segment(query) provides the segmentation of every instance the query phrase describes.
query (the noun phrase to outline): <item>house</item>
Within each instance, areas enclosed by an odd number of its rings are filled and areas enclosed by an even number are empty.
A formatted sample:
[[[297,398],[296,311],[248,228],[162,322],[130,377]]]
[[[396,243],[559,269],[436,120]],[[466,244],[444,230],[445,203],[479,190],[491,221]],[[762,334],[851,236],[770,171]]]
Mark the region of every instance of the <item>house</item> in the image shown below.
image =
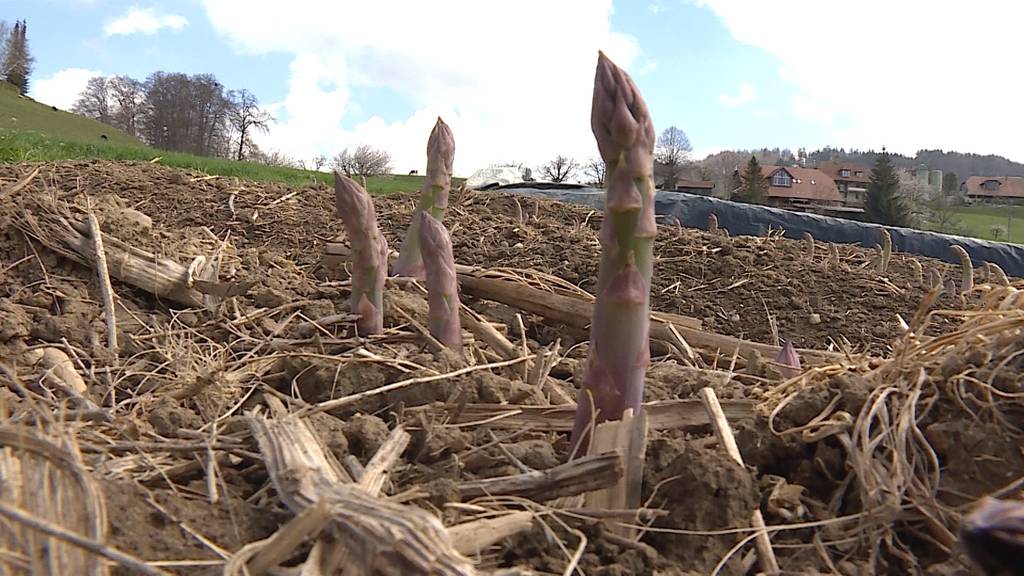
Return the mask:
[[[834,181],[841,196],[843,204],[850,207],[863,207],[866,199],[867,189],[870,182],[871,169],[862,165],[834,160],[818,163],[817,169],[829,176]]]
[[[774,166],[761,166],[762,174],[767,178],[769,185],[767,196],[767,204],[774,207],[803,209],[809,211],[820,211],[821,207],[842,205],[842,198],[834,181],[826,174],[820,170],[809,168]]]
[[[676,179],[675,186],[671,189],[674,191],[706,196],[712,196],[715,187],[715,183],[711,181],[680,179]]]
[[[1024,200],[1024,177],[999,177],[971,176],[961,184],[961,193],[966,195],[967,200],[985,202],[1004,202],[1017,203]]]

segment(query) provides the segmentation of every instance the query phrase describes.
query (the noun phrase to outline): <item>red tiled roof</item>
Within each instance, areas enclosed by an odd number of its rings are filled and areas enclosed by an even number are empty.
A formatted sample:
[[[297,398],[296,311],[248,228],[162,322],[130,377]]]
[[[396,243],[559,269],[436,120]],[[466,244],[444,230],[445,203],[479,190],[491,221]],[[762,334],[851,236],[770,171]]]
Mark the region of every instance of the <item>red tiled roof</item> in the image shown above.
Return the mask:
[[[828,161],[819,163],[816,168],[826,174],[834,180],[841,180],[866,184],[870,183],[871,168],[857,164],[841,162],[837,160],[830,160]],[[842,169],[849,170],[849,176],[840,176]],[[860,172],[859,176],[856,174]]]
[[[768,196],[772,198],[787,198],[813,200],[824,202],[834,202],[839,203],[842,199],[832,178],[818,169],[772,166],[762,166],[762,172],[769,181],[769,187]],[[779,170],[785,170],[792,178],[792,186],[788,187],[771,185],[772,176]]]
[[[1000,198],[1024,198],[1024,177],[998,177],[970,176],[964,183],[968,197],[974,196]],[[993,181],[997,183],[996,190],[987,190],[983,188],[983,184],[989,181]]]

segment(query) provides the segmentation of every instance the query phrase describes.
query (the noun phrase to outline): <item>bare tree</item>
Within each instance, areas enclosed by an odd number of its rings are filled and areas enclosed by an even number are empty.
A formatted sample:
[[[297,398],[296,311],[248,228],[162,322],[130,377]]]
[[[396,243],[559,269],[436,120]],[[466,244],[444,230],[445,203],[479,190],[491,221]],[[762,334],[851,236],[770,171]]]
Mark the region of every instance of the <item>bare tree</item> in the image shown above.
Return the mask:
[[[238,91],[229,91],[227,97],[230,104],[228,115],[228,119],[232,127],[237,134],[238,141],[236,159],[243,160],[246,146],[249,146],[254,132],[266,133],[269,129],[269,125],[274,119],[268,112],[260,108],[256,96],[246,89]]]
[[[111,124],[133,136],[140,136],[143,119],[146,113],[146,102],[145,93],[142,83],[132,78],[123,75],[110,78],[107,83],[110,97],[114,104],[111,116]]]
[[[312,162],[315,171],[319,171],[326,165],[327,159],[325,155],[320,154],[313,157]]]
[[[708,156],[700,162],[701,169],[705,171],[707,178],[715,183],[715,190],[727,199],[735,190],[734,181],[734,175],[742,166],[748,158],[744,154],[734,151],[724,151],[719,153]]]
[[[249,161],[270,166],[287,167],[299,167],[300,163],[295,159],[282,151],[274,149],[263,151],[254,145],[250,151]]]
[[[570,157],[559,155],[540,168],[541,176],[548,181],[558,183],[565,182],[573,177],[580,165]]]
[[[660,169],[660,180],[662,185],[672,186],[679,177],[685,165],[689,163],[692,146],[684,131],[675,126],[670,126],[663,131],[658,138],[655,155],[656,166]]]
[[[373,148],[365,144],[357,146],[353,152],[347,148],[335,156],[332,163],[333,168],[349,176],[358,175],[369,177],[391,173],[392,169],[390,154],[385,150]]]
[[[111,124],[111,116],[110,95],[108,87],[108,78],[101,76],[97,76],[89,79],[84,90],[79,95],[72,108],[72,112],[97,120],[106,124]]]
[[[228,156],[231,144],[231,126],[229,120],[231,105],[222,85],[211,74],[189,75],[177,73],[154,72],[146,81],[144,85],[147,107],[142,135],[147,142],[155,147],[207,156]]]
[[[607,173],[607,165],[602,158],[591,158],[584,164],[583,171],[587,179],[587,183],[596,186],[604,186]]]

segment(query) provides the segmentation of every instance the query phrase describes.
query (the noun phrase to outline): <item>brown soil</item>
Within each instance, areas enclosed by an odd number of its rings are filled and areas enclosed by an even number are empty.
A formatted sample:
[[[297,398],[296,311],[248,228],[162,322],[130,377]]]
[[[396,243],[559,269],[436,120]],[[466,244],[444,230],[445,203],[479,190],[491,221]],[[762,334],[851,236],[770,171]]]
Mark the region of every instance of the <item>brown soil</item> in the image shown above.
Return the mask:
[[[0,359],[27,383],[39,384],[38,370],[21,360],[27,347],[47,343],[75,350],[84,365],[92,399],[109,413],[107,422],[81,425],[78,439],[87,449],[86,464],[104,488],[110,525],[109,544],[145,560],[180,561],[164,568],[183,574],[220,574],[222,556],[269,535],[290,516],[270,487],[255,444],[230,430],[223,432],[234,448],[221,453],[215,485],[208,481],[206,450],[188,453],[122,448],[134,442],[192,442],[228,413],[260,407],[270,395],[296,406],[336,398],[457,365],[460,361],[432,355],[402,317],[390,310],[385,321],[395,337],[366,347],[376,360],[354,355],[349,323],[318,333],[306,321],[347,312],[347,289],[340,274],[319,265],[325,242],[343,236],[330,189],[313,185],[299,189],[185,172],[151,164],[71,162],[45,165],[24,191],[2,192],[33,167],[0,165]],[[962,382],[988,375],[1008,394],[1021,386],[1017,362],[1000,363],[1006,354],[954,355],[957,361],[918,357],[924,375],[910,383],[908,363],[878,361],[901,353],[899,317],[910,323],[927,291],[917,283],[908,255],[896,254],[884,276],[875,272],[873,251],[841,246],[842,267],[830,266],[827,247],[818,242],[812,259],[805,243],[779,238],[731,238],[666,227],[659,231],[653,309],[699,318],[705,330],[770,343],[773,317],[780,336],[806,348],[841,349],[873,355],[812,373],[799,382],[783,383],[772,369],[750,363],[731,377],[657,357],[648,377],[647,400],[695,397],[700,388],[711,385],[723,400],[745,398],[759,402],[757,417],[733,423],[746,468],[725,457],[707,430],[651,432],[643,489],[651,507],[666,510],[636,546],[605,537],[600,523],[561,518],[509,539],[481,556],[481,568],[528,567],[541,573],[562,573],[582,533],[589,541],[578,565],[588,574],[708,574],[745,535],[752,511],[760,506],[769,525],[822,521],[821,525],[777,532],[772,538],[785,573],[900,574],[931,570],[966,573],[959,551],[944,549],[911,510],[887,516],[889,542],[877,549],[878,522],[840,520],[866,508],[861,466],[850,461],[840,433],[806,441],[795,428],[843,412],[856,418],[877,399],[880,382],[929,402],[915,423],[936,457],[942,472],[936,495],[948,526],[973,498],[1004,486],[1024,474],[1024,456],[1010,430],[1024,428],[1019,403],[987,399]],[[413,440],[385,491],[394,495],[420,485],[425,495],[411,502],[439,513],[447,525],[461,520],[451,482],[550,468],[563,460],[568,447],[565,435],[445,426],[444,411],[409,410],[432,403],[541,403],[545,398],[508,371],[476,372],[377,396],[310,419],[317,433],[339,462],[350,454],[365,464],[396,423],[411,429]],[[106,378],[105,319],[95,273],[31,241],[14,225],[23,209],[45,205],[79,218],[89,203],[106,232],[139,248],[185,264],[229,241],[222,277],[254,284],[218,312],[176,310],[141,291],[115,282],[122,353]],[[490,268],[535,269],[593,291],[601,214],[552,202],[521,198],[522,222],[511,197],[484,193],[455,193],[447,220],[458,262]],[[412,194],[375,199],[381,226],[392,248],[398,246],[414,205]],[[532,351],[560,338],[564,349],[587,337],[522,314]],[[426,304],[415,286],[389,288],[390,303],[425,324]],[[519,338],[517,311],[504,305],[467,299],[473,308],[508,327],[511,340]],[[945,335],[960,325],[961,316],[935,316],[922,333]],[[740,574],[748,545],[724,564],[721,574]],[[239,367],[272,354],[274,366],[256,375]],[[19,397],[0,389],[11,412],[29,409]],[[923,267],[951,274],[947,264],[920,258]],[[956,311],[962,303],[947,295],[935,306]],[[555,374],[572,381],[572,362],[565,362]],[[583,345],[570,352],[569,360],[586,358]]]

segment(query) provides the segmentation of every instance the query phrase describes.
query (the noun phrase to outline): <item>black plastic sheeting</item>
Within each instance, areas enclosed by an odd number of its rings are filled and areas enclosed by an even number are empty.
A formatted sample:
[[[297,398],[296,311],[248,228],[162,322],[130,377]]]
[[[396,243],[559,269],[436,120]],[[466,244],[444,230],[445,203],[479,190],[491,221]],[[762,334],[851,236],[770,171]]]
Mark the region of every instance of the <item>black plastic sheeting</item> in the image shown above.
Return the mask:
[[[656,195],[655,213],[665,218],[673,215],[684,227],[706,229],[709,216],[713,213],[717,216],[720,227],[727,229],[731,235],[764,236],[770,230],[782,229],[785,237],[799,239],[808,231],[816,240],[833,243],[856,244],[869,248],[880,244],[880,225],[755,205],[744,204],[680,192],[660,191]],[[886,227],[889,231],[896,251],[929,257],[956,264],[960,262],[950,249],[951,244],[961,245],[967,252],[976,266],[988,261],[999,265],[1009,276],[1024,277],[1024,246],[896,227]],[[603,210],[604,191],[593,187],[573,190],[543,189],[518,186],[504,186],[498,191],[580,204]]]

